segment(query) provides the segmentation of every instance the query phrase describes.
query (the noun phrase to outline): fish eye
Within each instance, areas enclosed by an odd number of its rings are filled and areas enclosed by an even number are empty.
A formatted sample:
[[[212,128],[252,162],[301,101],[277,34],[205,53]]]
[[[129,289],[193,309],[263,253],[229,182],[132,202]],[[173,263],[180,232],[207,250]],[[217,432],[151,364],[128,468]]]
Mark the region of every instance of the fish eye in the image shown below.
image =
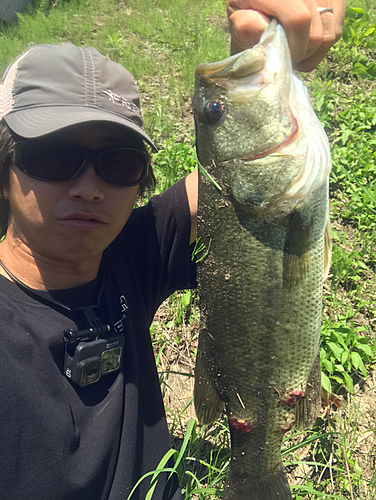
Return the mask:
[[[219,99],[214,99],[216,100],[209,101],[206,106],[205,111],[206,116],[210,122],[215,122],[221,119],[224,114],[225,110],[225,105],[223,101]]]

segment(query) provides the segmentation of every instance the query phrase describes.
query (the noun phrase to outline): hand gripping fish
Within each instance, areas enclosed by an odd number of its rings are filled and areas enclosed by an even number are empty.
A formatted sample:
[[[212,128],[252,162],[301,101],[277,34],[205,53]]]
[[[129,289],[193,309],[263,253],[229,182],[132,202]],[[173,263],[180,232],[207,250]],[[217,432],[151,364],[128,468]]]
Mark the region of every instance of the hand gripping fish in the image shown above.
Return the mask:
[[[193,102],[196,131],[196,144],[201,173],[199,187],[199,242],[205,249],[198,265],[201,318],[195,380],[195,407],[199,422],[208,424],[216,420],[226,407],[231,437],[231,460],[223,500],[286,500],[292,498],[281,460],[282,436],[295,424],[304,427],[320,408],[320,369],[318,360],[323,281],[330,264],[330,231],[328,207],[328,185],[331,162],[327,137],[312,109],[306,87],[293,75],[287,41],[283,28],[273,19],[256,47],[216,63],[199,65],[196,69],[196,84]]]

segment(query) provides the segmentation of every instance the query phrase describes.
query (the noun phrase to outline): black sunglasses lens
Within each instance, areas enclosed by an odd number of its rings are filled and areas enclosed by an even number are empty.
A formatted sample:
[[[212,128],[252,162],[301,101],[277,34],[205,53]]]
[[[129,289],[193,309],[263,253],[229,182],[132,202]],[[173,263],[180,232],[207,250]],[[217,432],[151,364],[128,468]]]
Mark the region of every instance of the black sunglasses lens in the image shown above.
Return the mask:
[[[71,179],[77,173],[85,158],[85,151],[73,144],[52,139],[48,140],[44,140],[38,141],[28,141],[22,149],[21,158],[22,166],[25,172],[31,176],[52,181],[59,181]]]
[[[78,173],[86,158],[91,158],[99,175],[108,183],[120,186],[138,185],[145,177],[147,173],[148,159],[147,154],[137,149],[125,147],[109,149],[101,152],[90,151],[75,144],[58,139],[49,139],[24,141],[15,146],[15,162],[24,172],[33,177],[48,181],[63,181],[71,179]]]
[[[148,163],[146,154],[138,150],[130,148],[117,148],[102,152],[98,156],[98,161],[101,174],[104,180],[109,183],[116,185],[125,186],[139,183],[144,177],[146,173],[146,168]]]

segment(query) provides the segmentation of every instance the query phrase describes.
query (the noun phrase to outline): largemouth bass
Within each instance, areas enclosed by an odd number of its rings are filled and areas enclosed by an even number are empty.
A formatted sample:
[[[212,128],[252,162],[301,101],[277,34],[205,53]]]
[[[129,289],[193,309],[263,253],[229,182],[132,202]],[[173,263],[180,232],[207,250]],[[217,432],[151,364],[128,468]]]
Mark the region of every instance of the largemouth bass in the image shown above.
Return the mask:
[[[320,369],[318,360],[323,281],[330,259],[330,233],[328,207],[328,180],[331,162],[327,137],[312,109],[306,87],[293,75],[287,41],[283,28],[273,19],[256,47],[219,62],[199,65],[196,69],[196,84],[193,102],[196,131],[196,144],[201,172],[199,184],[199,242],[204,248],[198,266],[201,319],[195,379],[195,407],[200,423],[208,424],[216,420],[226,407],[231,437],[231,458],[223,500],[286,500],[292,498],[281,460],[281,444],[284,433],[297,423],[303,427],[320,407]]]

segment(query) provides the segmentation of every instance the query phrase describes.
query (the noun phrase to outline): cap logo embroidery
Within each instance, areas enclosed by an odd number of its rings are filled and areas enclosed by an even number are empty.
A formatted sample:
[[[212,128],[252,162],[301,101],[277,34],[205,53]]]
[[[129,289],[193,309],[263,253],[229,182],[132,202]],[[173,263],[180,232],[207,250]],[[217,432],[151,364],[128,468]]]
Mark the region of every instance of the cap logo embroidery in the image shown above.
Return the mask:
[[[140,110],[134,103],[130,102],[125,98],[116,94],[112,91],[112,90],[109,89],[101,91],[108,96],[110,101],[113,103],[118,103],[125,107],[136,114],[142,119],[142,115]]]

